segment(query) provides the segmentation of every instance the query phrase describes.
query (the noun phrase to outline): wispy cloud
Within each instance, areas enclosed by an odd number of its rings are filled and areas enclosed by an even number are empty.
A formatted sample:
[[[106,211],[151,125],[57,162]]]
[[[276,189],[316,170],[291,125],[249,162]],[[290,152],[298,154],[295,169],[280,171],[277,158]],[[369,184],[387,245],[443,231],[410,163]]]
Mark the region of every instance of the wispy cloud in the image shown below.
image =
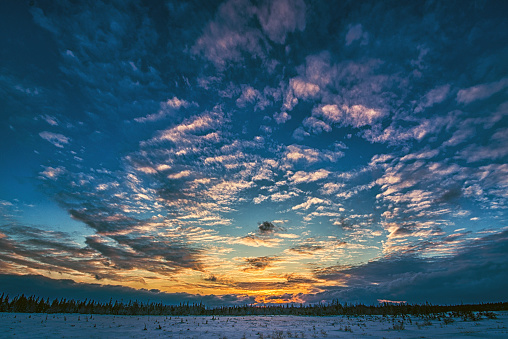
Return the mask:
[[[283,239],[262,237],[254,234],[249,234],[249,235],[235,239],[233,242],[239,244],[254,247],[278,247],[281,242],[283,242]]]
[[[58,133],[55,133],[47,131],[39,132],[39,136],[44,139],[51,143],[55,146],[59,148],[63,148],[66,143],[67,145],[70,141],[70,138]]]
[[[485,99],[505,89],[508,85],[508,78],[503,78],[494,82],[477,85],[464,89],[458,91],[456,99],[458,103],[468,104],[474,101]]]
[[[431,107],[436,104],[440,103],[445,100],[450,90],[450,85],[446,84],[435,88],[426,93],[419,105],[415,108],[415,112],[420,112],[426,108]]]
[[[45,120],[49,125],[54,126],[58,126],[58,121],[54,116],[46,115],[40,115],[41,119]]]
[[[195,102],[189,103],[188,101],[174,97],[172,99],[168,99],[167,101],[160,104],[161,108],[157,113],[150,114],[145,117],[137,118],[133,119],[137,122],[151,122],[160,120],[165,118],[169,116],[173,112],[181,108],[186,108],[192,106],[196,107],[199,105]]]

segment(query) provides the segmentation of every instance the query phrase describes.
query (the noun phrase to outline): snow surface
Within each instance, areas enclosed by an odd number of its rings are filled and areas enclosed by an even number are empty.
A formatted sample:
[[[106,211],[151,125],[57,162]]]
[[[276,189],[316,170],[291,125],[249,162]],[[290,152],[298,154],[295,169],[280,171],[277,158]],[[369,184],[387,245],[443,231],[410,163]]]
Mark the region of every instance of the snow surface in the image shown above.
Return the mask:
[[[394,325],[400,324],[402,317],[363,316],[353,317],[341,316],[319,317],[279,316],[245,316],[231,317],[221,316],[217,317],[205,316],[129,316],[65,314],[0,313],[0,338],[60,338],[64,337],[81,338],[148,338],[157,337],[180,338],[267,338],[277,339],[286,338],[356,338],[360,337],[373,338],[460,338],[464,337],[487,338],[508,338],[508,311],[496,312],[497,319],[483,319],[476,321],[464,321],[460,318],[454,318],[454,322],[445,324],[443,319],[427,320],[417,317],[405,317],[403,330],[394,330]]]

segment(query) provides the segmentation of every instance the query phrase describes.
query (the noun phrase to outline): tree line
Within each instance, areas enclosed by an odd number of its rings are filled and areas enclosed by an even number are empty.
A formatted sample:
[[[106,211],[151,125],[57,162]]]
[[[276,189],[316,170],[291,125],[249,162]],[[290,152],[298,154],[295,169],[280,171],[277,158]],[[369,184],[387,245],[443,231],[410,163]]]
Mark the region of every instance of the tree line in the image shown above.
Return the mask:
[[[80,301],[62,298],[53,300],[32,296],[27,297],[23,294],[10,299],[8,295],[2,294],[0,298],[0,312],[43,313],[70,313],[120,315],[172,315],[176,316],[193,315],[212,316],[283,315],[308,316],[357,315],[413,315],[418,316],[450,312],[457,314],[467,314],[473,312],[487,312],[508,310],[508,302],[452,305],[412,304],[403,303],[399,304],[384,303],[377,305],[371,305],[340,303],[337,299],[329,303],[310,304],[254,305],[208,307],[200,303],[181,303],[177,305],[166,305],[161,302],[149,302],[145,303],[137,301],[122,302],[110,300],[109,302],[99,302],[87,299]]]

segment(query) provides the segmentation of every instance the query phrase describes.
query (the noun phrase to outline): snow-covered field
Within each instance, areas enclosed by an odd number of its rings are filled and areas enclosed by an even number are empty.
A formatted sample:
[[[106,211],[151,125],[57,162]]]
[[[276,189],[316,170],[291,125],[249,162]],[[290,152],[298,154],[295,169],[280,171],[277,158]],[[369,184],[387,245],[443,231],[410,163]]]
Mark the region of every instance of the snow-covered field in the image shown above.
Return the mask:
[[[460,318],[441,318],[432,320],[413,317],[398,318],[377,316],[367,316],[351,317],[343,316],[321,317],[273,316],[247,316],[233,317],[187,316],[183,317],[169,316],[123,316],[101,315],[0,313],[0,338],[60,338],[64,337],[81,338],[148,338],[157,337],[180,338],[339,338],[454,338],[465,337],[488,338],[508,338],[508,312],[496,312],[497,319],[489,319],[485,317],[476,321],[464,321]]]

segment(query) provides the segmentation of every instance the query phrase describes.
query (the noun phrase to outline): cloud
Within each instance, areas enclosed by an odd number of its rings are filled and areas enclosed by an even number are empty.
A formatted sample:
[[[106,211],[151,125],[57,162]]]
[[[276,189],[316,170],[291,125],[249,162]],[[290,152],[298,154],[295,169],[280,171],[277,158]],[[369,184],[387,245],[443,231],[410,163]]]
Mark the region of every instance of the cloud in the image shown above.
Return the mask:
[[[138,171],[142,172],[146,174],[156,174],[157,172],[157,170],[152,167],[146,166],[139,166],[141,167],[136,167],[135,170]],[[171,167],[167,165],[169,167],[167,168],[162,168],[163,170],[166,169],[170,169]]]
[[[324,131],[325,132],[331,132],[332,129],[328,124],[321,120],[317,119],[313,117],[307,117],[309,118],[305,118],[302,124],[305,127],[310,131],[315,134],[320,134]]]
[[[273,117],[277,124],[282,124],[286,122],[291,119],[291,116],[286,112],[280,112],[278,113],[274,113]]]
[[[53,116],[47,115],[47,114],[45,115],[41,115],[40,118],[41,118],[46,121],[46,122],[52,126],[58,126],[58,120]]]
[[[179,179],[190,176],[191,174],[192,173],[188,170],[185,170],[177,173],[175,173],[168,175],[169,180],[170,179]]]
[[[471,199],[482,205],[481,209],[489,209],[489,205],[483,205],[485,189],[492,189],[491,185],[485,182],[480,183],[474,179],[486,175],[480,167],[472,167],[458,163],[454,159],[446,158],[439,149],[433,149],[426,147],[417,151],[396,157],[379,156],[372,159],[371,163],[376,166],[379,176],[372,187],[379,186],[379,192],[376,196],[376,201],[383,206],[381,214],[381,224],[388,233],[387,240],[382,247],[385,253],[417,249],[424,253],[438,250],[429,248],[424,244],[430,244],[441,241],[444,235],[449,233],[449,223],[457,217],[453,212],[460,206],[464,206],[464,201]],[[454,245],[448,244],[448,250],[454,251]],[[498,183],[499,187],[504,190],[503,185]]]
[[[66,172],[66,169],[64,167],[60,166],[56,167],[56,168],[48,166],[49,167],[45,167],[45,170],[41,172],[40,171],[40,175],[48,179],[55,180],[61,175]]]
[[[276,229],[275,225],[271,222],[267,221],[263,221],[265,222],[260,223],[258,227],[260,233],[263,234],[268,234],[273,233]]]
[[[73,182],[76,178],[70,173],[58,183],[62,186],[54,194],[62,206],[66,208],[72,218],[85,224],[97,233],[87,236],[85,242],[89,257],[83,259],[79,265],[72,268],[83,275],[92,272],[94,276],[115,281],[132,279],[130,271],[136,268],[139,276],[143,271],[152,272],[157,275],[173,275],[182,270],[189,269],[199,271],[203,269],[202,258],[203,248],[191,245],[191,238],[196,236],[190,230],[182,229],[171,233],[167,223],[150,218],[146,220],[135,217],[145,213],[151,214],[161,208],[162,198],[169,196],[163,189],[157,191],[143,187],[143,180],[130,173],[123,177],[117,177],[118,182],[110,183],[94,182],[100,178],[88,178],[88,182],[81,184],[80,191],[76,192]],[[204,223],[223,222],[220,218],[214,220],[214,215],[207,214],[199,217]],[[172,181],[182,179],[188,175],[184,170],[175,174]],[[159,232],[157,236],[151,233],[160,228],[165,230],[164,236]],[[46,168],[45,174],[48,178],[54,170]],[[143,171],[148,176],[159,175],[150,171]],[[168,205],[176,201],[167,200]],[[179,220],[173,218],[172,225]],[[62,262],[55,266],[66,266]],[[101,262],[108,262],[106,266]]]
[[[39,133],[39,136],[44,139],[51,143],[55,146],[59,148],[63,148],[64,144],[68,144],[69,143],[71,139],[61,134],[45,131]]]
[[[325,200],[315,197],[308,197],[306,201],[305,202],[298,205],[292,207],[292,210],[297,210],[302,209],[307,210],[313,205],[329,205],[330,203],[329,201]]]
[[[245,107],[247,103],[253,103],[256,98],[260,96],[260,92],[256,90],[250,86],[245,86],[243,87],[241,96],[236,100],[236,103],[238,107]]]
[[[233,204],[234,202],[238,200],[238,194],[243,191],[255,185],[253,182],[248,182],[244,180],[238,181],[228,180],[224,180],[214,185],[207,190],[206,194],[214,200],[221,204],[225,205],[225,206]]]
[[[278,234],[280,237],[276,238],[271,237],[278,232],[284,231],[284,227],[276,226],[274,222],[266,221],[263,222],[259,223],[257,233],[250,233],[243,237],[239,237],[232,239],[226,240],[230,243],[243,245],[253,247],[277,247],[283,242],[285,238],[293,237],[293,235]]]
[[[305,146],[301,145],[293,145],[286,146],[285,159],[288,161],[294,163],[302,163],[313,164],[322,161],[336,162],[336,161],[344,156],[344,153],[341,151],[332,151],[326,150],[322,151]]]
[[[249,235],[242,237],[237,238],[231,243],[239,244],[252,247],[270,247],[268,248],[278,247],[281,242],[283,242],[283,239],[273,238],[269,238],[258,236],[254,234],[249,234]]]
[[[99,208],[89,208],[89,210],[85,209],[79,210],[69,210],[70,216],[74,219],[83,222],[100,233],[108,233],[128,230],[138,225],[139,221],[140,220],[121,214],[104,215],[98,212]],[[93,205],[91,200],[88,204]]]
[[[289,87],[286,92],[283,107],[284,111],[285,110],[291,111],[298,103],[298,99],[307,100],[316,97],[320,90],[320,87],[317,85],[306,81],[300,78],[292,78],[289,82]]]
[[[261,203],[269,198],[270,197],[266,196],[260,194],[260,195],[256,196],[258,197],[253,198],[253,202],[256,204],[260,204]]]
[[[457,228],[474,229],[503,226],[508,188],[505,118],[508,106],[502,95],[507,89],[507,78],[492,78],[488,70],[501,69],[505,58],[502,29],[492,33],[489,27],[504,27],[505,23],[481,6],[473,11],[483,20],[466,20],[473,10],[466,5],[460,17],[447,5],[422,12],[419,4],[390,8],[382,4],[329,4],[325,2],[228,0],[202,7],[198,2],[169,3],[159,6],[102,2],[34,7],[23,27],[31,32],[45,29],[37,54],[44,57],[33,61],[33,71],[11,66],[0,78],[10,131],[16,144],[30,148],[22,133],[39,133],[59,151],[50,153],[43,140],[24,164],[37,178],[40,189],[73,219],[76,236],[21,230],[2,233],[2,264],[6,271],[62,275],[78,280],[101,279],[101,283],[124,282],[133,286],[159,279],[167,282],[167,288],[191,289],[214,293],[199,276],[215,276],[224,294],[233,290],[239,273],[230,253],[249,251],[258,255],[293,255],[295,261],[283,269],[301,269],[303,274],[314,267],[323,267],[323,278],[307,288],[331,293],[349,277],[333,263],[377,262],[405,253],[439,260],[461,249],[469,238],[480,238],[484,233],[453,232]],[[274,221],[265,228],[244,229],[250,215],[286,219],[287,235]],[[28,207],[13,200],[13,218],[32,220],[41,206]],[[280,275],[264,285],[256,281],[244,282],[244,287],[289,286]],[[341,233],[349,246],[335,245],[327,229]],[[29,183],[26,178],[6,179],[7,187],[15,188]],[[473,65],[467,76],[460,75],[464,65]],[[410,300],[378,295],[379,300]],[[360,268],[349,276],[362,280]],[[17,163],[6,160],[5,164],[10,171]],[[7,62],[17,64],[15,52]],[[55,81],[44,87],[45,78]]]
[[[11,238],[2,239],[0,250],[2,260],[25,266],[33,272],[58,272],[77,277],[88,277],[92,276],[98,279],[107,279],[111,281],[143,281],[143,272],[149,271],[161,276],[172,276],[184,269],[202,270],[201,256],[202,250],[190,247],[181,238],[175,237],[156,238],[145,235],[134,238],[135,233],[130,235],[90,236],[86,237],[85,248],[72,241],[68,234],[62,232],[44,231],[31,227],[17,227],[8,230]],[[112,222],[117,218],[110,218]],[[131,270],[136,270],[135,275]]]
[[[462,124],[459,129],[456,130],[453,134],[447,141],[442,144],[445,146],[456,146],[472,138],[476,135],[476,130],[474,126],[469,126],[465,124]]]
[[[371,142],[382,143],[387,143],[391,145],[401,145],[409,142],[413,140],[420,141],[427,137],[427,136],[434,135],[443,129],[448,123],[447,118],[437,117],[436,118],[426,119],[422,119],[416,122],[416,124],[411,127],[405,127],[399,126],[395,123],[393,123],[389,126],[385,128],[381,128],[381,126],[374,126],[374,128],[361,132],[364,138]]]
[[[76,277],[94,277],[100,275],[112,280],[121,281],[141,281],[140,277],[132,277],[128,272],[123,274],[108,268],[103,265],[100,259],[94,257],[94,252],[90,249],[81,247],[67,234],[63,232],[47,231],[42,230],[32,227],[14,225],[5,230],[7,237],[0,238],[0,257],[3,262],[13,265],[8,270],[15,272],[15,267],[24,266],[25,272],[50,274],[55,273],[64,274]]]
[[[128,259],[127,261],[119,260],[119,264],[124,264],[131,265],[137,268],[150,271],[164,275],[173,275],[181,269],[190,269],[202,272],[203,268],[202,258],[203,250],[192,246],[183,240],[176,237],[153,237],[147,236],[133,237],[120,235],[111,237],[122,245],[126,245],[135,252],[130,254],[122,253]],[[93,248],[92,244],[98,244],[95,242],[89,242],[87,238],[87,244]],[[112,258],[113,263],[115,258]]]
[[[336,192],[345,187],[345,184],[339,183],[327,182],[326,184],[325,182],[320,190],[319,189],[320,193],[321,193],[325,195],[330,195]]]
[[[378,120],[384,117],[385,114],[382,111],[369,108],[362,105],[354,105],[349,107],[344,105],[340,108],[336,105],[324,105],[316,113],[332,123],[337,123],[341,125],[350,125],[357,128],[368,125],[371,125]]]
[[[308,183],[316,181],[327,178],[330,173],[330,172],[324,169],[320,169],[318,170],[313,172],[309,172],[299,171],[293,174],[289,179],[291,182],[295,184]]]
[[[263,94],[259,91],[251,86],[247,85],[242,85],[241,95],[236,100],[236,106],[240,108],[245,108],[248,104],[252,104],[256,103],[254,110],[264,110],[273,103],[267,99],[265,94]]]
[[[350,25],[347,33],[345,37],[346,42],[346,46],[352,45],[351,44],[355,41],[360,40],[360,45],[367,45],[369,36],[368,33],[363,31],[363,28],[361,24],[357,24],[355,25]]]
[[[37,297],[55,299],[71,299],[84,301],[86,299],[106,303],[112,300],[126,303],[136,300],[145,303],[157,301],[170,305],[177,305],[183,302],[196,303],[201,302],[207,306],[238,305],[250,304],[254,302],[254,297],[250,297],[245,295],[235,295],[227,294],[218,296],[214,295],[200,295],[185,293],[168,293],[153,289],[149,290],[145,289],[136,289],[124,286],[83,283],[75,282],[69,279],[52,279],[39,275],[14,275],[0,274],[0,284],[4,287],[3,292],[12,297],[23,294],[30,295],[30,291],[37,291]]]
[[[172,99],[168,99],[167,101],[160,104],[160,110],[156,113],[150,114],[145,117],[135,118],[134,120],[137,122],[152,122],[161,120],[167,117],[173,112],[182,108],[186,108],[191,106],[198,107],[198,104],[194,102],[190,103],[188,101],[181,99],[176,98],[178,97],[173,97]]]
[[[465,303],[492,302],[508,298],[504,283],[508,277],[505,258],[507,251],[508,233],[505,231],[479,239],[473,240],[459,252],[453,255],[442,258],[427,259],[413,256],[391,257],[361,265],[353,267],[332,267],[315,270],[315,278],[320,279],[345,282],[345,287],[324,287],[325,291],[312,296],[305,297],[307,302],[314,302],[318,300],[330,300],[334,298],[350,302],[361,302],[374,305],[378,299],[399,300],[406,300],[412,303],[455,304],[461,301]]]
[[[274,174],[272,170],[270,168],[266,167],[261,167],[256,174],[252,178],[253,181],[260,181],[264,180],[273,181]]]
[[[34,23],[47,31],[46,39],[53,44],[53,52],[61,59],[45,71],[43,78],[58,69],[61,74],[54,79],[58,85],[71,82],[81,91],[80,98],[85,102],[83,109],[95,117],[101,116],[101,120],[92,121],[100,130],[112,123],[125,119],[131,120],[135,117],[153,110],[157,103],[153,98],[160,98],[170,92],[162,79],[159,71],[160,61],[157,56],[159,37],[149,12],[142,4],[132,4],[128,9],[113,3],[99,1],[92,5],[83,3],[72,6],[63,3],[58,9],[45,6],[32,6],[29,10],[33,18]],[[60,116],[67,110],[61,102],[61,92],[50,86],[46,91],[47,107]],[[183,53],[175,48],[165,61],[171,63]],[[174,28],[175,37],[182,31]],[[66,16],[62,16],[60,10],[68,11]],[[146,60],[148,64],[141,65],[140,60]],[[86,119],[81,123],[91,123]],[[133,10],[137,15],[132,17]]]
[[[277,257],[273,257],[263,256],[264,257],[246,258],[244,259],[246,263],[246,267],[242,270],[246,272],[253,271],[262,271],[272,266],[272,264],[278,260]]]
[[[258,18],[265,34],[274,42],[280,44],[284,44],[287,34],[298,30],[302,32],[305,28],[305,17],[306,7],[303,0],[283,0],[275,1],[266,1],[257,11]]]
[[[436,104],[440,103],[444,101],[448,95],[450,89],[450,85],[446,84],[435,88],[431,90],[427,93],[425,95],[419,104],[415,109],[417,113],[422,111],[426,108],[431,107]]]
[[[293,132],[292,137],[297,140],[302,141],[305,139],[303,138],[310,136],[310,133],[306,131],[305,130],[303,127],[299,127]]]
[[[212,130],[213,129],[219,127],[222,120],[220,113],[212,112],[210,113],[204,113],[186,120],[180,124],[160,132],[158,136],[150,140],[150,142],[157,142],[170,141],[174,143],[180,143],[184,142],[192,144],[197,142],[200,140],[212,140],[218,135],[213,132],[207,135],[201,136],[196,135],[196,133]]]
[[[503,78],[495,82],[488,83],[477,85],[464,89],[459,90],[456,98],[457,102],[464,104],[468,104],[475,101],[480,100],[486,99],[499,92],[505,89],[508,85],[508,78]]]
[[[292,92],[296,98],[300,98],[305,99],[314,97],[318,93],[320,89],[319,86],[309,82],[304,81],[303,79],[297,78],[292,78],[289,84],[292,91]]]
[[[296,246],[289,249],[289,251],[294,252],[298,254],[312,255],[316,252],[324,249],[324,246],[319,245],[315,244],[302,244]]]
[[[508,128],[502,128],[495,131],[493,135],[491,136],[489,144],[485,146],[481,146],[476,144],[469,145],[461,151],[459,153],[458,157],[465,160],[469,163],[482,161],[487,160],[492,161],[505,158],[508,154],[508,147],[506,147],[508,140]]]
[[[243,54],[247,53],[251,58],[265,59],[268,52],[271,48],[269,40],[281,45],[285,42],[288,32],[302,31],[305,27],[305,4],[302,0],[264,1],[258,6],[247,0],[229,0],[219,6],[214,18],[206,26],[202,34],[191,49],[193,53],[203,55],[217,66],[223,68],[229,62],[238,62],[244,59]],[[256,19],[262,30],[257,28]]]
[[[256,17],[257,9],[249,0],[230,0],[220,5],[214,19],[207,24],[202,34],[197,40],[192,48],[192,52],[196,54],[201,54],[214,63],[218,67],[225,67],[228,62],[238,62],[243,60],[243,53],[246,52],[250,57],[257,58],[265,58],[269,46],[263,33],[258,29],[250,25],[250,21]]]
[[[298,195],[298,193],[291,191],[288,192],[286,191],[282,192],[277,192],[271,195],[270,197],[271,201],[278,202],[286,201],[287,200],[292,198],[293,197],[297,197]]]

